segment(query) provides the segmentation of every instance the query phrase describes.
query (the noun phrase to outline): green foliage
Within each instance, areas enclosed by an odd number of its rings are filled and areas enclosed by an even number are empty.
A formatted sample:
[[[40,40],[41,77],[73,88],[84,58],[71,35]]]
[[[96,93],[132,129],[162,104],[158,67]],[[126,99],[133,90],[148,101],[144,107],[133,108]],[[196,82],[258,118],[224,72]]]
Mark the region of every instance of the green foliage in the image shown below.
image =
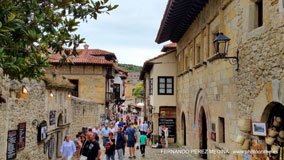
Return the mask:
[[[143,98],[144,93],[144,89],[143,82],[138,82],[133,89],[133,95],[138,98]]]
[[[142,68],[141,66],[137,66],[132,64],[119,64],[117,65],[123,68],[129,72],[140,72]]]
[[[32,78],[39,78],[44,74],[46,66],[48,68],[48,56],[50,52],[55,53],[61,53],[65,59],[69,56],[77,54],[76,49],[79,45],[79,44],[84,42],[84,38],[82,38],[78,35],[72,33],[76,31],[80,21],[86,22],[88,18],[97,19],[97,14],[108,13],[119,6],[109,4],[108,0],[99,0],[95,1],[91,0],[12,0],[0,0],[0,67],[2,67],[5,73],[9,75],[11,79],[17,79],[21,80],[25,77]],[[63,50],[63,46],[73,47],[72,52]]]

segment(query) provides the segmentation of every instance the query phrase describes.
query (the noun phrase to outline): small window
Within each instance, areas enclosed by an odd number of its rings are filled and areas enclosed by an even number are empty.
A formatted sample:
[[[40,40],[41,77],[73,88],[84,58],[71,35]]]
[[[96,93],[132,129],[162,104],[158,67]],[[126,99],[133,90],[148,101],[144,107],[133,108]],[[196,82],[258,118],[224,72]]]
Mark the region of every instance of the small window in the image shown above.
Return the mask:
[[[149,82],[149,95],[153,95],[153,78],[151,78]]]
[[[263,24],[263,0],[257,0],[255,3],[256,7],[256,11],[257,17],[256,16],[257,21],[256,24],[256,28],[262,26]]]
[[[195,64],[199,64],[201,61],[201,48],[199,44],[196,48],[196,59],[197,63]]]
[[[158,77],[158,95],[173,95],[174,93],[174,82],[173,77]]]
[[[78,87],[79,84],[79,80],[70,79],[69,81],[75,86],[71,91],[71,95],[75,97],[79,97],[78,90],[79,85]]]
[[[222,117],[217,118],[219,119],[218,131],[219,133],[219,143],[225,143],[225,119]]]

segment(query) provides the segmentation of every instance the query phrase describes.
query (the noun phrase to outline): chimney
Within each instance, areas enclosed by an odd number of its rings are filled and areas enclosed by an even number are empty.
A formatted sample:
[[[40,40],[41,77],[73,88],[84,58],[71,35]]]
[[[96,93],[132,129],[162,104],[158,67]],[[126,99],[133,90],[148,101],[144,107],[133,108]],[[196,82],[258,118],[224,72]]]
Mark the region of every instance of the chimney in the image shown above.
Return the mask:
[[[87,50],[89,46],[90,45],[86,44],[83,46],[85,50]]]

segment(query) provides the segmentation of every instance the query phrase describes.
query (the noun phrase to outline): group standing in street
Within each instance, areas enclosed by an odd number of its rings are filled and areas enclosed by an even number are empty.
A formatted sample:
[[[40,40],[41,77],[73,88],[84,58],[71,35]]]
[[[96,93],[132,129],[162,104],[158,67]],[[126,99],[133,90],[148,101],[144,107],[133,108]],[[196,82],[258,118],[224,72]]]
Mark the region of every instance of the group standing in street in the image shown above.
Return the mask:
[[[74,141],[71,141],[69,136],[66,136],[65,140],[62,145],[61,150],[62,156],[67,160],[71,160],[74,155],[77,160],[99,160],[102,153],[99,141],[102,140],[102,142],[106,160],[114,160],[116,155],[118,160],[123,160],[125,156],[125,147],[127,146],[129,150],[129,155],[127,155],[128,159],[136,159],[136,150],[140,149],[142,157],[144,157],[146,150],[146,146],[149,145],[152,131],[145,120],[143,124],[140,119],[138,124],[137,121],[137,117],[133,116],[133,120],[131,120],[130,116],[126,116],[125,122],[123,118],[114,120],[110,120],[106,119],[98,125],[93,128],[89,127],[86,131],[78,132]]]

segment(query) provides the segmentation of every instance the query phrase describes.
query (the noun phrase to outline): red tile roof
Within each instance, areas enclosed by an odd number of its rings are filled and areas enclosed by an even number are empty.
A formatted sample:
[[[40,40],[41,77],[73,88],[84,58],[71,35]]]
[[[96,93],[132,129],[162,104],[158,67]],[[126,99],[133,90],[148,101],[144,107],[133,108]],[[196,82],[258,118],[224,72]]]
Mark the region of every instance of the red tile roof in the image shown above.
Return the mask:
[[[162,50],[160,51],[163,52],[167,52],[171,50],[175,50],[177,46],[177,44],[175,43],[170,43],[168,44],[163,46]]]
[[[67,62],[77,64],[93,64],[108,65],[112,65],[113,63],[113,62],[106,60],[104,56],[110,55],[115,57],[114,53],[108,52],[103,50],[95,49],[78,49],[79,56],[67,58]],[[49,62],[55,64],[60,63],[60,59],[62,59],[62,56],[59,54],[51,54],[51,55],[49,58]]]

